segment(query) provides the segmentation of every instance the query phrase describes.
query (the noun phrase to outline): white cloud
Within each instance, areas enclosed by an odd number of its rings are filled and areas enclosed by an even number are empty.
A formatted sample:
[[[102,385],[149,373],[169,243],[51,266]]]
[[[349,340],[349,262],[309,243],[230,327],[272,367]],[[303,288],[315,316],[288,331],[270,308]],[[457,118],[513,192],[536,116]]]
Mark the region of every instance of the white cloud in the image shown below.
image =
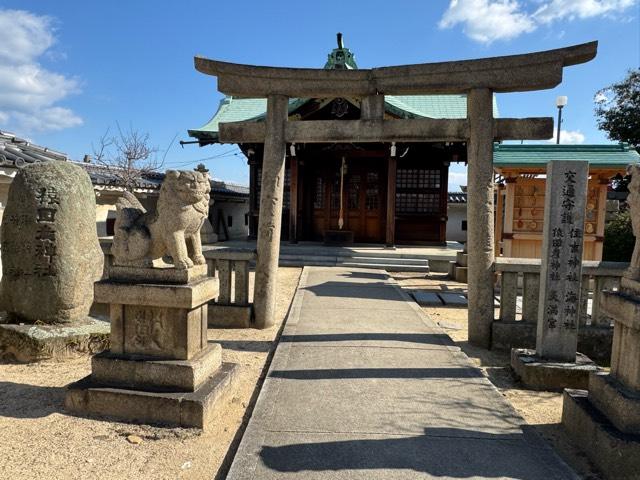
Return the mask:
[[[463,26],[464,33],[471,39],[481,43],[488,44],[498,40],[508,40],[534,31],[542,25],[547,25],[560,20],[586,19],[601,16],[611,17],[618,16],[625,10],[638,3],[638,0],[530,0],[522,2],[515,0],[450,0],[448,8],[443,15],[439,23],[440,29],[451,28],[459,24]]]
[[[56,104],[80,90],[78,80],[46,69],[37,61],[42,55],[57,56],[50,49],[55,43],[53,20],[49,17],[36,15],[26,11],[0,9],[0,126],[11,129],[24,136],[36,131],[58,130],[82,124],[82,119],[72,111]]]
[[[540,7],[532,16],[538,22],[547,24],[557,20],[568,20],[592,18],[597,16],[608,15],[620,12],[636,3],[636,0],[551,0]]]
[[[585,135],[580,132],[579,130],[575,131],[565,130],[560,130],[560,144],[583,144],[585,141]],[[556,137],[547,141],[549,143],[556,143]]]
[[[449,7],[438,24],[440,28],[450,28],[458,24],[463,24],[463,32],[472,39],[481,43],[489,44],[497,40],[507,40],[518,36],[524,33],[532,31],[536,28],[534,22],[524,13],[520,11],[520,6],[516,0],[451,0]]]

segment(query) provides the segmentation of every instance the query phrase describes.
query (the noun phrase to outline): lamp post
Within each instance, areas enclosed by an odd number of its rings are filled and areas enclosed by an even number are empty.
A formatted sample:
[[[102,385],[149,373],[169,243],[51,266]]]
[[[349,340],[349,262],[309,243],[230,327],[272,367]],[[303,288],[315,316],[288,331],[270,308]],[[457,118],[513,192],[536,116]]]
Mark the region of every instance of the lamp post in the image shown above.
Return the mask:
[[[559,144],[560,142],[560,136],[562,117],[562,108],[567,105],[568,100],[568,96],[558,96],[556,100],[556,105],[558,109],[558,117],[557,134],[556,143]]]

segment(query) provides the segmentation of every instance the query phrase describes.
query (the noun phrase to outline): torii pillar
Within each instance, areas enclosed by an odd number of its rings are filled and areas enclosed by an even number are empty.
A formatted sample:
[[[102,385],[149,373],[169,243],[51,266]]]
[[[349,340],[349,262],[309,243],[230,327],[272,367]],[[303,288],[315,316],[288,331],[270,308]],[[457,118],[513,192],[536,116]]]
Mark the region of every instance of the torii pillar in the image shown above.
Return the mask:
[[[283,95],[270,95],[267,100],[267,110],[264,145],[257,244],[257,257],[254,290],[254,302],[255,324],[256,328],[267,328],[273,325],[275,321],[275,313],[278,265],[279,257],[284,186],[286,148],[285,131],[288,113],[288,97]]]

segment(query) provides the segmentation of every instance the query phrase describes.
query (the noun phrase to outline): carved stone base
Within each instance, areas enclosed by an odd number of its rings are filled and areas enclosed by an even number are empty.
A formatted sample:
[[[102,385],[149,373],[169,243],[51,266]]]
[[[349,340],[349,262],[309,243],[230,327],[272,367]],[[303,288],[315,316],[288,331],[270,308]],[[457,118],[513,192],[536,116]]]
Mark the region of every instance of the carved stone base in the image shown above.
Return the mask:
[[[97,302],[110,304],[111,334],[111,353],[119,355],[138,355],[153,359],[176,360],[189,360],[202,349],[207,346],[207,303],[218,294],[218,280],[213,278],[205,278],[186,285],[170,285],[133,283],[129,284],[106,281],[95,283],[95,297]]]
[[[590,373],[598,371],[597,365],[585,355],[577,353],[575,362],[556,362],[543,359],[537,356],[535,350],[513,348],[511,352],[511,366],[516,376],[530,389],[539,390],[560,391],[566,388],[580,388],[587,389]]]
[[[160,392],[106,387],[97,383],[89,376],[69,386],[65,399],[65,407],[68,411],[76,414],[114,419],[120,421],[172,427],[206,428],[216,416],[217,406],[225,401],[239,369],[237,364],[224,363],[215,373],[207,378],[200,388],[193,392]]]
[[[192,392],[198,389],[222,364],[222,349],[220,344],[211,343],[189,360],[151,360],[146,357],[131,356],[124,357],[108,352],[104,352],[92,358],[92,381],[97,384],[118,388],[139,389],[155,391],[173,391]]]
[[[587,396],[587,390],[564,390],[563,402],[562,423],[575,445],[584,451],[590,459],[609,480],[637,480],[640,476],[640,435],[635,435],[622,432],[615,427],[604,414],[592,405]]]
[[[109,322],[89,317],[85,321],[59,325],[9,324],[0,324],[0,358],[7,360],[27,363],[46,360],[61,361],[72,359],[80,356],[91,355],[101,352],[109,348],[110,327]]]

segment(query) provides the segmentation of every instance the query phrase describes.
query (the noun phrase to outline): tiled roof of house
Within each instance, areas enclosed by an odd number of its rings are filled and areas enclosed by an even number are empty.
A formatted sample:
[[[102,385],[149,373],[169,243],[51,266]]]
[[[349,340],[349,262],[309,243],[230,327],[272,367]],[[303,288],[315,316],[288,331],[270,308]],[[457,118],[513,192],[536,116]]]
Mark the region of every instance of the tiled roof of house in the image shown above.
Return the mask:
[[[86,169],[90,177],[93,184],[108,187],[118,187],[118,181],[117,176],[106,167],[100,165],[77,162],[76,163]],[[221,195],[239,197],[249,197],[249,187],[217,179],[211,179],[211,186],[212,192]],[[165,173],[159,172],[150,172],[142,175],[137,184],[137,188],[149,190],[155,190],[159,189],[165,177]]]
[[[550,160],[587,160],[592,168],[619,168],[639,161],[640,157],[636,151],[627,144],[595,145],[572,145],[542,144],[528,145],[494,144],[494,150],[493,161],[494,167],[502,168],[507,167],[544,167]]]
[[[448,197],[447,201],[448,203],[459,204],[466,204],[467,202],[467,193],[463,192],[448,192]]]
[[[51,160],[65,161],[69,160],[66,154],[36,145],[27,140],[15,136],[14,134],[0,131],[0,166],[16,167],[20,168],[28,164]]]

